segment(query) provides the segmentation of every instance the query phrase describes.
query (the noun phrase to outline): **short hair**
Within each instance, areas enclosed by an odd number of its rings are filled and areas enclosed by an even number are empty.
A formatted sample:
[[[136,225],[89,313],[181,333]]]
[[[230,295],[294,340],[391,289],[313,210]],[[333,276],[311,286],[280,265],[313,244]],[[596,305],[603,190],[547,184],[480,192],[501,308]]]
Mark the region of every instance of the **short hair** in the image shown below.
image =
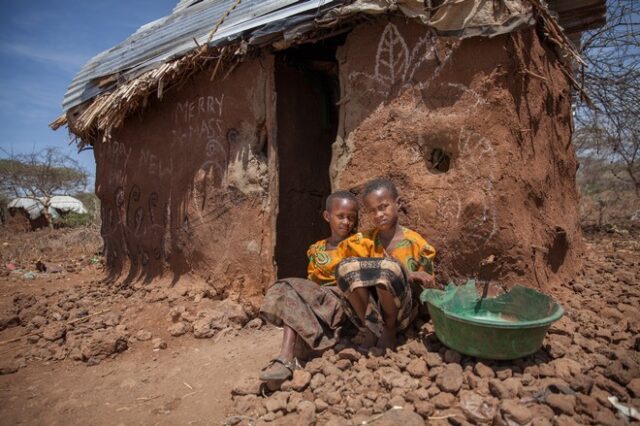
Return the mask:
[[[332,193],[326,198],[325,207],[325,211],[330,211],[334,200],[348,200],[353,202],[357,205],[359,204],[355,195],[349,191],[345,190],[339,190]]]
[[[390,193],[393,198],[398,198],[399,194],[397,189],[395,185],[391,180],[384,178],[376,178],[371,180],[366,183],[363,192],[363,198],[368,196],[372,192],[382,189],[386,189]]]

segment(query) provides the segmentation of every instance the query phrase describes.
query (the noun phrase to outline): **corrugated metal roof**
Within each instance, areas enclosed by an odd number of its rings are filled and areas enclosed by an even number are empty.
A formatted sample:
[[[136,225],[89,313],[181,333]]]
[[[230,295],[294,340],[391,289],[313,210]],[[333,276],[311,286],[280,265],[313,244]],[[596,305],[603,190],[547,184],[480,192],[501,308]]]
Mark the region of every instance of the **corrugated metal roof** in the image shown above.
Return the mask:
[[[233,7],[237,0],[179,0],[171,15],[142,26],[131,36],[123,42],[91,59],[74,78],[64,97],[63,108],[65,112],[107,91],[114,89],[118,84],[136,77],[146,71],[157,67],[163,63],[182,56],[196,48],[196,42],[200,45],[207,43],[209,35],[223,15]],[[323,11],[349,2],[345,0],[243,0],[225,19],[212,38],[209,45],[218,45],[244,36],[251,43],[266,39],[272,34],[279,33],[312,20],[321,7]],[[559,17],[559,21],[574,43],[579,40],[580,32],[604,23],[605,0],[550,0],[550,7]]]
[[[125,41],[91,59],[75,77],[65,94],[62,107],[66,111],[114,87],[115,81],[107,82],[100,86],[100,79],[117,74],[118,78],[127,80],[159,64],[181,56],[195,48],[197,43],[201,45],[206,43],[209,35],[218,21],[234,4],[237,0],[180,0],[171,15],[143,26]],[[244,0],[227,17],[213,37],[209,44],[214,45],[232,40],[247,31],[321,7],[341,3],[341,0]]]

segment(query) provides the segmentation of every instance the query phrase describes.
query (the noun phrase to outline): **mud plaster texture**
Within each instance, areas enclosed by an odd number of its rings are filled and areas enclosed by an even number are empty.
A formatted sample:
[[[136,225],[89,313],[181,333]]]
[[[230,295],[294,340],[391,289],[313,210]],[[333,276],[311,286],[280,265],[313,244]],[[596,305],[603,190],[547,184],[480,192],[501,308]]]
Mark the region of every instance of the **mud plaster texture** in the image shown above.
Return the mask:
[[[576,159],[571,143],[570,90],[556,54],[542,42],[533,28],[491,39],[475,37],[461,42],[436,38],[416,24],[392,20],[360,26],[350,34],[338,53],[342,99],[338,137],[335,144],[331,175],[334,188],[356,188],[375,176],[388,176],[398,185],[405,210],[401,223],[421,233],[437,248],[437,272],[441,280],[462,280],[467,277],[498,280],[508,286],[517,283],[541,288],[557,284],[575,273],[582,247],[577,214],[578,195],[575,184]],[[367,227],[366,216],[361,223]]]
[[[95,191],[102,201],[102,228],[107,264],[113,278],[149,281],[168,272],[174,281],[191,271],[199,281],[206,281],[220,296],[238,298],[256,306],[266,283],[272,280],[271,220],[267,158],[261,147],[267,136],[266,87],[273,75],[271,58],[256,58],[242,63],[224,80],[210,81],[211,69],[200,72],[177,90],[171,90],[163,99],[154,101],[138,116],[130,117],[118,131],[94,145],[97,166]]]
[[[332,188],[358,188],[371,177],[388,176],[398,184],[404,205],[401,223],[423,234],[438,249],[437,274],[442,282],[475,277],[497,281],[508,286],[516,283],[543,288],[574,276],[582,246],[578,225],[575,154],[571,145],[570,89],[555,52],[540,40],[534,28],[492,39],[474,38],[462,41],[438,38],[414,22],[384,18],[355,28],[337,52],[340,82],[339,121],[329,172]],[[239,65],[223,79],[210,80],[212,68],[197,73],[182,86],[168,91],[161,100],[153,99],[141,114],[128,118],[121,129],[93,143],[97,163],[96,192],[102,202],[102,232],[110,277],[148,282],[161,275],[175,281],[188,272],[190,282],[208,285],[216,295],[233,298],[256,310],[264,292],[275,278],[274,252],[278,203],[278,152],[274,57],[266,52]],[[365,216],[360,225],[368,227]]]

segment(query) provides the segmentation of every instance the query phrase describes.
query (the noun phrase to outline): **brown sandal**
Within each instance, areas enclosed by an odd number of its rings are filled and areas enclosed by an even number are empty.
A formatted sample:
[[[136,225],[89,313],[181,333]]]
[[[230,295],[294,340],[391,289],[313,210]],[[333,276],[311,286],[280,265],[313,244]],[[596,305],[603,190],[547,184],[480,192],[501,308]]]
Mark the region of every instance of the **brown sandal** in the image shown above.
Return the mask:
[[[269,365],[262,369],[259,378],[262,381],[270,381],[287,380],[293,378],[293,371],[302,368],[295,357],[292,361],[287,361],[279,357],[278,357],[270,361]]]

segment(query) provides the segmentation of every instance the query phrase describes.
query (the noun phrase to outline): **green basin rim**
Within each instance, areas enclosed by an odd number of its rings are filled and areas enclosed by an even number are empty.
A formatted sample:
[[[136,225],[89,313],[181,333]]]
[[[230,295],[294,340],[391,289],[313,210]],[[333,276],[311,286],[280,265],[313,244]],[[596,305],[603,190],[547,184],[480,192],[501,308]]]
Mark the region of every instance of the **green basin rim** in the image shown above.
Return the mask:
[[[486,326],[490,326],[494,328],[519,329],[530,328],[537,328],[549,325],[561,318],[564,313],[564,309],[559,305],[553,314],[537,320],[519,321],[511,322],[497,321],[488,319],[470,318],[460,315],[448,312],[429,301],[426,302],[442,312],[445,317],[473,325]]]

